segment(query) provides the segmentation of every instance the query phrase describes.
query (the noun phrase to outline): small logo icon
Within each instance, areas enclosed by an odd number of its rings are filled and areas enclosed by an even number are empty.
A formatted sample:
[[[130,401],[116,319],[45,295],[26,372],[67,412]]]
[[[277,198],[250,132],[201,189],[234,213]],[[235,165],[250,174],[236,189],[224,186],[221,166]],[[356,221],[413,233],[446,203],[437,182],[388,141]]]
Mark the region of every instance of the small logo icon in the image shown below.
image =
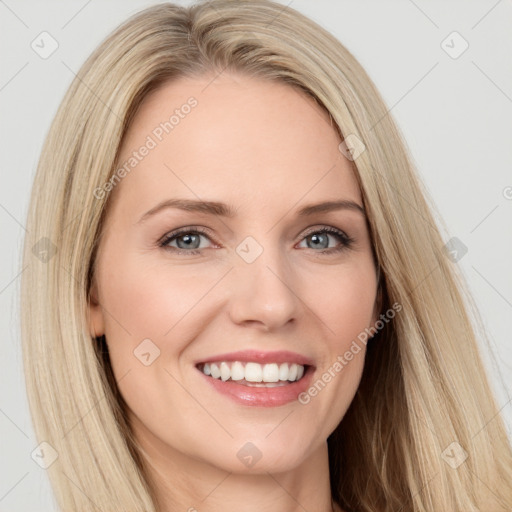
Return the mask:
[[[451,261],[455,263],[461,260],[464,255],[468,252],[468,248],[460,239],[456,237],[452,237],[443,247],[445,254]]]
[[[263,247],[252,237],[248,236],[237,246],[236,251],[247,263],[252,263],[261,255],[263,251]]]
[[[46,59],[50,57],[57,49],[59,45],[57,40],[46,31],[42,31],[31,43],[31,47],[42,59]]]
[[[458,468],[468,457],[467,453],[458,442],[453,442],[443,451],[441,456],[448,465],[454,469]]]
[[[135,349],[133,352],[136,358],[140,360],[145,366],[150,366],[160,355],[160,350],[157,346],[152,340],[148,339],[144,339]]]
[[[441,43],[441,47],[452,59],[456,59],[460,57],[468,48],[469,44],[465,38],[457,31],[452,31]]]
[[[50,239],[46,237],[42,237],[32,248],[32,253],[39,259],[44,263],[46,263],[55,255],[57,251],[57,247]]]
[[[31,453],[31,457],[41,468],[46,469],[54,463],[58,457],[58,452],[48,443],[44,441],[37,446]]]
[[[262,453],[252,442],[248,442],[237,452],[237,456],[242,463],[251,469],[262,457]]]
[[[356,160],[365,150],[366,147],[362,141],[357,135],[353,134],[349,134],[344,140],[344,141],[339,144],[338,148],[341,153],[348,159],[352,161]]]

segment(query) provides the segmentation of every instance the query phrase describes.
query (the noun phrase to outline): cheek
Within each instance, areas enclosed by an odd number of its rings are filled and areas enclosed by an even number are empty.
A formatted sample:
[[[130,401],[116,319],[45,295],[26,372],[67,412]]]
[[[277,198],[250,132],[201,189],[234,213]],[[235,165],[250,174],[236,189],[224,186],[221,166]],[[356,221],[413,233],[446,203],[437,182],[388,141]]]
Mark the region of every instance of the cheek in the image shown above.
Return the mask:
[[[319,274],[304,293],[308,295],[320,322],[324,329],[324,338],[326,342],[325,358],[321,361],[316,379],[303,397],[301,403],[314,410],[314,416],[326,418],[324,428],[327,435],[334,429],[347,410],[357,390],[364,365],[366,346],[361,340],[366,334],[365,330],[372,326],[372,319],[376,296],[376,282],[372,261],[362,259],[358,262]]]
[[[188,337],[193,334],[184,332],[190,324],[187,320],[202,296],[209,281],[177,267],[173,268],[167,265],[147,264],[148,257],[143,255],[123,256],[119,254],[110,260],[116,264],[106,264],[100,267],[100,278],[103,283],[101,297],[106,337],[113,371],[118,380],[130,371],[129,381],[138,380],[141,392],[155,379],[157,372],[152,370],[166,367],[175,360],[186,345]]]
[[[177,372],[176,361],[202,323],[197,321],[198,303],[212,285],[213,276],[200,274],[184,270],[183,266],[172,266],[166,263],[147,264],[148,256],[141,256],[118,258],[116,264],[103,267],[102,303],[104,307],[105,331],[112,368],[119,385],[119,389],[130,409],[141,418],[152,423],[170,421],[165,404],[173,403],[185,411],[191,400],[172,377],[182,378]]]
[[[331,434],[345,415],[357,392],[363,371],[366,351],[366,344],[360,341],[361,335],[370,325],[373,308],[373,296],[366,291],[357,287],[351,288],[347,287],[336,294],[329,297],[323,295],[322,302],[317,302],[317,310],[322,311],[321,321],[328,325],[326,332],[326,347],[325,355],[317,369],[317,373],[309,388],[299,398],[299,403],[305,407],[308,417],[324,419],[318,426],[318,436],[325,437]]]
[[[170,338],[172,332],[180,327],[180,323],[199,302],[211,285],[212,276],[204,275],[184,270],[181,266],[162,264],[147,264],[147,254],[118,261],[115,266],[110,266],[103,276],[103,301],[108,312],[105,319],[113,331],[117,331],[120,327],[124,328],[124,337],[135,341],[153,337],[157,339]]]
[[[341,350],[362,332],[372,325],[372,318],[374,310],[377,290],[373,267],[370,262],[362,262],[358,264],[349,265],[317,274],[315,279],[306,281],[310,283],[303,292],[308,302],[323,324],[331,344],[337,351]]]

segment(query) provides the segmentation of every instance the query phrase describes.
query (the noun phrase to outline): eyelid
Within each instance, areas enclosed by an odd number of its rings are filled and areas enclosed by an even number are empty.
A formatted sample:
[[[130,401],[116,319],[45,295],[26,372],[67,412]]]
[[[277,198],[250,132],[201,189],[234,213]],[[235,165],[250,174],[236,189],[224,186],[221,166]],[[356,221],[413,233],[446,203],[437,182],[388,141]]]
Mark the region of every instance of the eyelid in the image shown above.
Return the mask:
[[[339,233],[346,237],[347,239],[351,237],[343,230],[339,228],[332,226],[324,224],[319,224],[306,228],[306,232],[303,232],[301,240],[311,234],[323,231]]]
[[[164,244],[172,239],[177,237],[183,234],[191,233],[192,232],[196,232],[210,238],[213,242],[215,238],[211,235],[211,231],[207,228],[199,226],[195,226],[191,225],[192,226],[186,226],[182,228],[178,228],[165,233],[157,242],[158,245]]]

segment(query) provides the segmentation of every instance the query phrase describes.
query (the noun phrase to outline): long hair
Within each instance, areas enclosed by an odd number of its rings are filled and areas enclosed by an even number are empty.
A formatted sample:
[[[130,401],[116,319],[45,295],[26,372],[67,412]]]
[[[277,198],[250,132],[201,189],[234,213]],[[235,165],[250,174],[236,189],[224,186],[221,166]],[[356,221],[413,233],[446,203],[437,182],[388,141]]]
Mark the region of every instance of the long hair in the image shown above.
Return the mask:
[[[98,47],[81,68],[60,105],[45,142],[33,186],[24,243],[21,306],[23,357],[29,403],[37,439],[49,443],[59,456],[47,471],[60,508],[67,511],[157,511],[155,494],[144,461],[128,424],[125,406],[114,379],[105,343],[90,336],[87,309],[97,249],[111,193],[95,194],[114,174],[123,136],[143,99],[163,84],[181,77],[214,76],[225,70],[296,86],[326,110],[343,141],[352,136],[364,144],[364,151],[351,161],[368,217],[371,238],[381,275],[379,286],[384,310],[397,302],[402,310],[369,342],[361,384],[344,418],[328,439],[330,478],[333,499],[348,511],[470,512],[512,510],[512,450],[478,351],[477,334],[481,321],[463,278],[443,250],[442,222],[409,157],[407,147],[381,96],[360,64],[334,36],[299,12],[268,0],[214,0],[183,7],[167,3],[145,9],[122,24]]]

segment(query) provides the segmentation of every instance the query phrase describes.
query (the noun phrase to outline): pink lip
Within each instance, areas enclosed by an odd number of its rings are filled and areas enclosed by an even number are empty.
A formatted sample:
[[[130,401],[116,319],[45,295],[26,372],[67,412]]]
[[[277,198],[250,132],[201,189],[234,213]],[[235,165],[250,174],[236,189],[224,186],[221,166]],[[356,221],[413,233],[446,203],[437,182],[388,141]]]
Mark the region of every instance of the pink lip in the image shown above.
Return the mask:
[[[200,370],[198,370],[206,381],[216,390],[232,399],[239,404],[249,406],[272,407],[280,406],[296,400],[300,394],[307,390],[310,384],[315,369],[311,366],[306,366],[304,376],[299,380],[283,386],[269,388],[265,387],[252,387],[239,384],[235,381],[224,381],[206,375]]]
[[[263,352],[255,350],[245,350],[243,351],[233,352],[211,356],[195,362],[196,365],[200,363],[224,361],[256,362],[261,364],[270,363],[283,363],[287,362],[310,366],[314,366],[312,359],[297,353],[289,351],[285,351]]]
[[[240,384],[235,381],[223,381],[206,375],[198,368],[203,378],[217,391],[227,396],[242,405],[267,407],[281,406],[296,400],[300,394],[306,391],[310,385],[315,369],[312,359],[289,351],[262,352],[254,350],[247,350],[238,352],[228,353],[213,356],[196,362],[196,368],[200,363],[226,361],[257,362],[261,364],[270,363],[282,363],[287,362],[305,365],[305,373],[299,381],[291,382],[285,386],[271,387],[253,387]]]

